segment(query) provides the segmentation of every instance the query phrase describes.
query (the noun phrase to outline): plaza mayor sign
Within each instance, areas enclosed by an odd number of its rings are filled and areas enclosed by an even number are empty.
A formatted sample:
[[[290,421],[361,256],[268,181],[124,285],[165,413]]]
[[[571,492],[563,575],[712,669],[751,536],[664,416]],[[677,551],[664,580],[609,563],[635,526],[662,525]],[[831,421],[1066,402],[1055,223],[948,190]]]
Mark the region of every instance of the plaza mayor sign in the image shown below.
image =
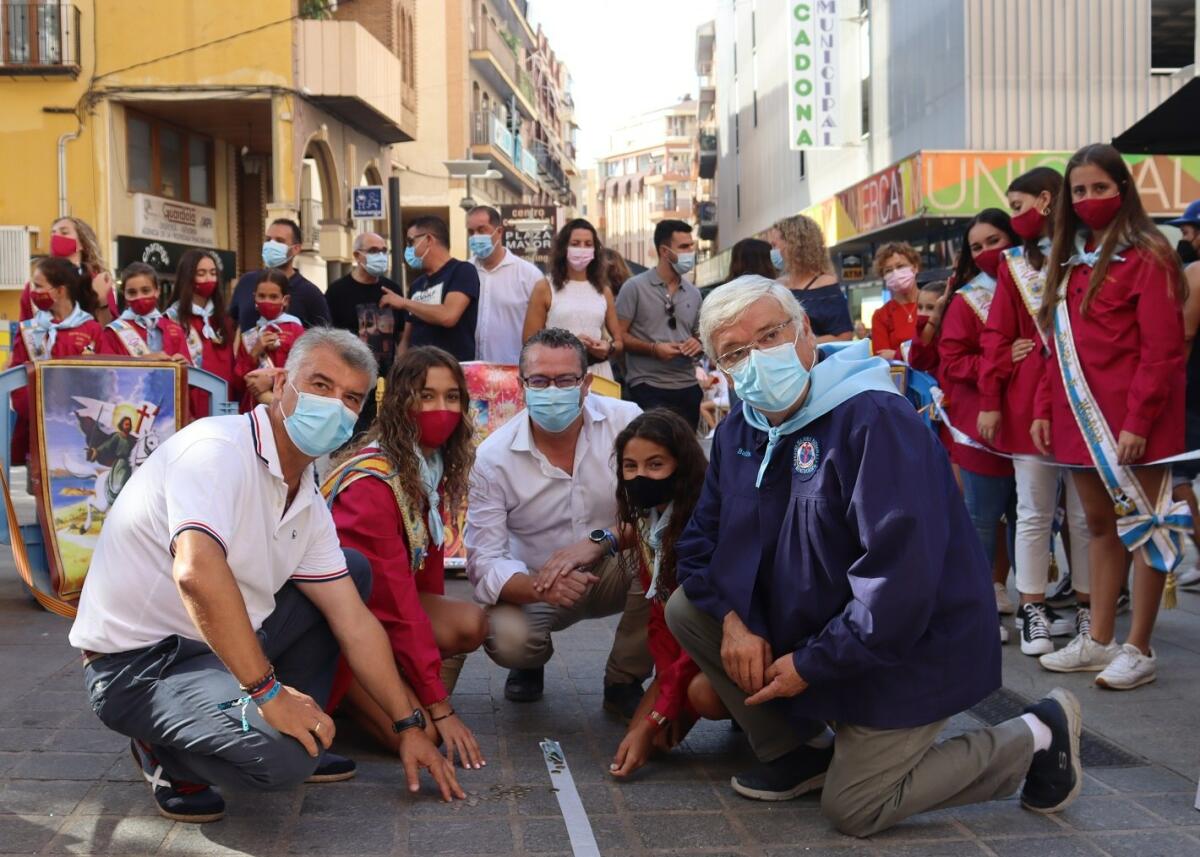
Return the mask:
[[[842,96],[838,72],[838,10],[845,0],[794,0],[788,3],[789,117],[790,149],[798,150],[842,147],[847,144],[847,129],[841,119],[846,114],[845,105],[840,104]]]

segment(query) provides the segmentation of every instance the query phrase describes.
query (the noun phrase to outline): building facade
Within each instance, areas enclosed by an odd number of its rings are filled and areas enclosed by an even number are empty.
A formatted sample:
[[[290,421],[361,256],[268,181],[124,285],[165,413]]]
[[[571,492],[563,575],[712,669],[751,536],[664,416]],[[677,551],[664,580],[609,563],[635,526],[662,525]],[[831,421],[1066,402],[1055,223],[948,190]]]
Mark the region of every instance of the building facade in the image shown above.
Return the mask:
[[[715,58],[715,20],[698,26],[696,37],[696,57],[695,61],[698,87],[697,116],[697,133],[693,139],[693,216],[697,230],[697,259],[702,261],[710,257],[717,244],[719,226],[716,184],[715,179],[718,160],[717,133]]]

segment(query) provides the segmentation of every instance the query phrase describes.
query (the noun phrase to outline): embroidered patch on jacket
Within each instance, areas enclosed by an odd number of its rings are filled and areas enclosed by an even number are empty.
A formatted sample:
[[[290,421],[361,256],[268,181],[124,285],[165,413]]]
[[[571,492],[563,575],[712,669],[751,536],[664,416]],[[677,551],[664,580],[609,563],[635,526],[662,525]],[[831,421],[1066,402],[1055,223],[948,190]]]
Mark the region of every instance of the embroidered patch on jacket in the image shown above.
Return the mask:
[[[810,476],[816,471],[819,461],[819,444],[814,438],[807,436],[799,439],[794,448],[794,468],[797,473],[804,476]]]
[[[740,447],[737,451],[737,455],[744,457],[752,457],[753,453],[750,451]]]

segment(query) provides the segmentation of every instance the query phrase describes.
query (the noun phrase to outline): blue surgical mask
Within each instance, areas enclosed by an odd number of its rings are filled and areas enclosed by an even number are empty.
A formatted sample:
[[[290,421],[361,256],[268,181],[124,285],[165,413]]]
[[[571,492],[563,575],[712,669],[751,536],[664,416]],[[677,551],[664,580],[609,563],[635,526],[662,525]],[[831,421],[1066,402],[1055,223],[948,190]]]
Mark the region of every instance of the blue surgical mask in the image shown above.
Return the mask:
[[[737,396],[752,407],[763,413],[779,413],[785,411],[799,399],[809,379],[810,371],[801,362],[793,341],[767,349],[751,351],[749,357],[729,373],[734,383]]]
[[[491,235],[485,235],[478,234],[469,236],[468,241],[468,247],[471,254],[479,259],[487,258],[493,251],[494,247]]]
[[[379,252],[365,254],[365,260],[364,269],[369,275],[377,277],[385,275],[388,271],[389,257],[387,252]]]
[[[288,259],[288,247],[283,243],[271,240],[268,240],[263,243],[262,250],[262,258],[265,265],[269,268],[276,268],[281,267],[287,263]]]
[[[341,447],[351,439],[358,415],[337,399],[301,392],[288,382],[297,395],[297,402],[292,413],[284,418],[284,428],[294,445],[308,457],[317,458]]]
[[[770,251],[770,260],[775,269],[781,272],[784,270],[785,264],[784,258],[782,252],[777,248],[772,247]]]
[[[544,389],[534,389],[526,387],[524,391],[526,404],[531,419],[541,428],[551,433],[563,432],[581,413],[580,387],[563,389],[551,386]]]
[[[691,272],[695,266],[695,252],[681,253],[676,254],[676,259],[672,262],[672,266],[676,273],[681,275],[685,275]]]

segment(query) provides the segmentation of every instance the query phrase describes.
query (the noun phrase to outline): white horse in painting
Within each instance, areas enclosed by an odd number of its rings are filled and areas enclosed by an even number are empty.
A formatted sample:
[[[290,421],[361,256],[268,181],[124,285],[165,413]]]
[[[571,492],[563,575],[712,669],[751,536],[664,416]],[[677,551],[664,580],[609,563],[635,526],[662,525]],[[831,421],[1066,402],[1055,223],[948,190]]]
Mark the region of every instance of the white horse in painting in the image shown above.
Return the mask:
[[[106,513],[112,505],[124,485],[110,485],[110,477],[114,468],[66,455],[64,455],[64,469],[74,478],[94,478],[94,486],[86,495],[86,521],[78,528],[81,534],[88,532],[93,524],[93,513]],[[130,476],[162,442],[156,430],[150,429],[137,437],[134,445],[127,458]]]

